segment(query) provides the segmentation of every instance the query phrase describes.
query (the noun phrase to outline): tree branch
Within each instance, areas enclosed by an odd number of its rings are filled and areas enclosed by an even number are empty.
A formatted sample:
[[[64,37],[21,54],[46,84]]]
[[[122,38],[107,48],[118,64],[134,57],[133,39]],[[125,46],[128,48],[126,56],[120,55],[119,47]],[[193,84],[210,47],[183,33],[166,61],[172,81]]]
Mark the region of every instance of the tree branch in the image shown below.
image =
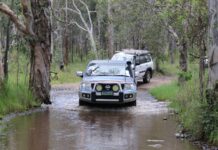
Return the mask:
[[[89,31],[80,25],[75,21],[71,21],[70,24],[67,25],[74,24],[81,29],[87,32]]]
[[[176,41],[178,47],[180,44],[180,40],[178,35],[171,25],[167,25],[166,23],[167,29],[169,31]]]
[[[79,0],[81,4],[82,3],[84,5],[87,11],[88,16],[91,28],[91,30],[93,30],[93,26],[91,17],[90,12],[88,6],[84,1],[80,0]]]
[[[73,0],[73,5],[75,8],[77,12],[78,10],[79,14],[78,14],[85,27],[88,29],[86,30],[90,30],[88,25],[85,20],[80,9],[79,9],[75,3],[75,0]]]
[[[21,31],[23,34],[28,35],[29,33],[26,28],[26,26],[18,19],[18,15],[17,17],[14,12],[5,4],[2,2],[0,2],[0,12],[1,12],[8,16],[15,25],[19,31]]]
[[[60,8],[63,10],[68,10],[73,12],[74,13],[79,14],[79,12],[73,9],[69,8]]]
[[[59,16],[56,16],[54,11],[52,7],[51,9],[52,13],[52,15],[54,18],[56,20],[60,22],[65,24],[66,22],[58,17]]]
[[[68,25],[67,22],[61,19],[54,14],[55,13],[53,9],[52,10],[52,15],[54,16],[55,20],[56,20],[62,23],[67,24],[67,26],[72,25],[70,24],[74,24],[81,29],[87,32],[89,31],[84,27],[83,28],[80,24],[79,26],[79,23],[75,21],[71,21]],[[66,8],[69,10],[73,10],[74,9]],[[62,9],[64,9],[63,7]]]
[[[26,30],[27,30],[29,34],[34,36],[35,34],[33,31],[33,21],[34,23],[32,12],[30,8],[30,5],[28,0],[21,0],[23,14],[25,18],[25,20]]]

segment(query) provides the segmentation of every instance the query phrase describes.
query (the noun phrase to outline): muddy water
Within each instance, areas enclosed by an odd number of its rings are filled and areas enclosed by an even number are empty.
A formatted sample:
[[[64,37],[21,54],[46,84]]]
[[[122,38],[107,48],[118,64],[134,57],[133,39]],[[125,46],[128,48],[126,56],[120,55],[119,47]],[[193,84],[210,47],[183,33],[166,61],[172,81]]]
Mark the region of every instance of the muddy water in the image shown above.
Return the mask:
[[[44,112],[39,112],[26,116],[17,117],[6,124],[6,127],[0,131],[0,150],[154,150],[158,149],[163,150],[199,150],[186,141],[177,140],[174,135],[176,131],[176,125],[173,116],[168,115],[167,104],[162,102],[158,102],[143,90],[139,90],[138,95],[138,101],[136,107],[107,108],[103,107],[78,107],[77,89],[61,89],[52,91],[52,96],[53,104]],[[166,116],[169,120],[163,120]]]

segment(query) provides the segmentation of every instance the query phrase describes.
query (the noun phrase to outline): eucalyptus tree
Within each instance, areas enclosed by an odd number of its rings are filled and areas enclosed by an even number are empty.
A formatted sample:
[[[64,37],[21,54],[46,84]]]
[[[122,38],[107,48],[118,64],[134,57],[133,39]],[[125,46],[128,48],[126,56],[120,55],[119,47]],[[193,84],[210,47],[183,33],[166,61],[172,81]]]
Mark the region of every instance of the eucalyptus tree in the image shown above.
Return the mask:
[[[210,23],[209,30],[209,55],[208,53],[209,61],[209,76],[208,89],[209,89],[216,92],[212,100],[214,101],[213,104],[216,100],[217,102],[218,88],[218,25],[217,27],[218,21],[218,17],[217,19],[218,13],[218,1],[216,0],[208,0],[209,4]],[[213,91],[212,93],[214,93]]]
[[[187,35],[189,27],[189,23],[188,19],[189,15],[189,10],[190,2],[187,0],[175,1],[177,0],[167,0],[163,1],[159,0],[155,2],[155,4],[154,11],[159,13],[158,14],[162,19],[163,23],[162,21],[163,26],[165,26],[168,31],[174,38],[176,42],[177,46],[179,50],[179,64],[181,72],[179,78],[179,82],[180,84],[184,82],[185,81],[184,74],[187,72],[188,68],[188,44],[188,39]]]
[[[108,49],[109,57],[112,57],[114,53],[114,28],[113,19],[112,4],[112,0],[107,0],[107,8],[108,24],[107,30],[108,44]]]
[[[179,51],[179,63],[181,72],[179,76],[179,83],[183,83],[185,81],[186,73],[188,70],[188,54],[193,55],[194,49],[200,49],[197,53],[197,58],[201,58],[199,63],[201,67],[203,63],[202,58],[204,54],[202,53],[207,49],[206,46],[205,41],[207,33],[206,31],[207,27],[207,7],[206,0],[183,0],[179,1],[175,0],[168,0],[160,1],[162,0],[157,0],[154,4],[153,10],[160,16],[162,20],[162,24],[168,31],[175,40]],[[198,76],[203,79],[202,75]]]
[[[3,86],[4,73],[3,68],[2,60],[1,51],[0,54],[0,91]]]
[[[50,68],[51,54],[50,49],[51,39],[51,35],[50,12],[50,0],[21,0],[20,3],[21,3],[24,21],[19,18],[16,13],[12,10],[4,3],[0,1],[0,12],[1,12],[10,18],[10,19],[21,33],[27,40],[31,49],[31,58],[30,78],[29,83],[30,89],[35,97],[35,98],[43,102],[48,104],[52,102],[50,102]]]
[[[66,25],[64,26],[75,25],[79,28],[79,29],[88,33],[91,49],[92,49],[94,53],[96,58],[98,58],[97,50],[96,46],[96,42],[94,34],[94,28],[92,16],[92,13],[94,13],[94,11],[89,9],[89,6],[85,1],[81,0],[72,0],[71,3],[66,1],[66,3],[65,7],[61,8],[60,13],[61,13],[63,9],[66,15],[65,19],[65,20],[60,19],[62,18],[55,18]],[[74,17],[69,20],[68,18],[66,21],[66,17],[69,15],[73,16]]]

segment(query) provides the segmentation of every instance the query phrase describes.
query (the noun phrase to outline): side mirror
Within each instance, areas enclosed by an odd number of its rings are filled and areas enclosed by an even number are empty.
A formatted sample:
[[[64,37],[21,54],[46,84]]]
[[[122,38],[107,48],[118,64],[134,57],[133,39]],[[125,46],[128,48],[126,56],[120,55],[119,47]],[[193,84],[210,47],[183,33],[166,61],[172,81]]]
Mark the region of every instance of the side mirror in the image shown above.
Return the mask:
[[[76,74],[77,76],[82,78],[83,76],[83,72],[81,71],[77,71]]]

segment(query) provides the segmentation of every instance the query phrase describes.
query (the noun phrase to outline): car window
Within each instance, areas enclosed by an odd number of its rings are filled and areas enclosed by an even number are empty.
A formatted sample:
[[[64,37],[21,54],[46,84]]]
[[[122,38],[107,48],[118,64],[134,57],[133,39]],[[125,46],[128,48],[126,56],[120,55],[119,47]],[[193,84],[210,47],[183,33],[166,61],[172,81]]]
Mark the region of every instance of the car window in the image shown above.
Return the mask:
[[[145,62],[150,62],[151,60],[151,56],[149,55],[145,55]]]
[[[147,62],[146,61],[145,55],[140,55],[140,64]]]
[[[131,61],[131,63],[133,59],[133,55],[121,53],[118,53],[114,55],[111,59],[112,60],[125,61]]]
[[[89,76],[130,76],[130,74],[129,70],[127,70],[125,65],[116,65],[112,64],[114,65],[106,64],[98,64],[90,66],[87,69],[86,74]]]
[[[140,57],[138,56],[136,56],[136,60],[135,61],[136,65],[140,65]]]

